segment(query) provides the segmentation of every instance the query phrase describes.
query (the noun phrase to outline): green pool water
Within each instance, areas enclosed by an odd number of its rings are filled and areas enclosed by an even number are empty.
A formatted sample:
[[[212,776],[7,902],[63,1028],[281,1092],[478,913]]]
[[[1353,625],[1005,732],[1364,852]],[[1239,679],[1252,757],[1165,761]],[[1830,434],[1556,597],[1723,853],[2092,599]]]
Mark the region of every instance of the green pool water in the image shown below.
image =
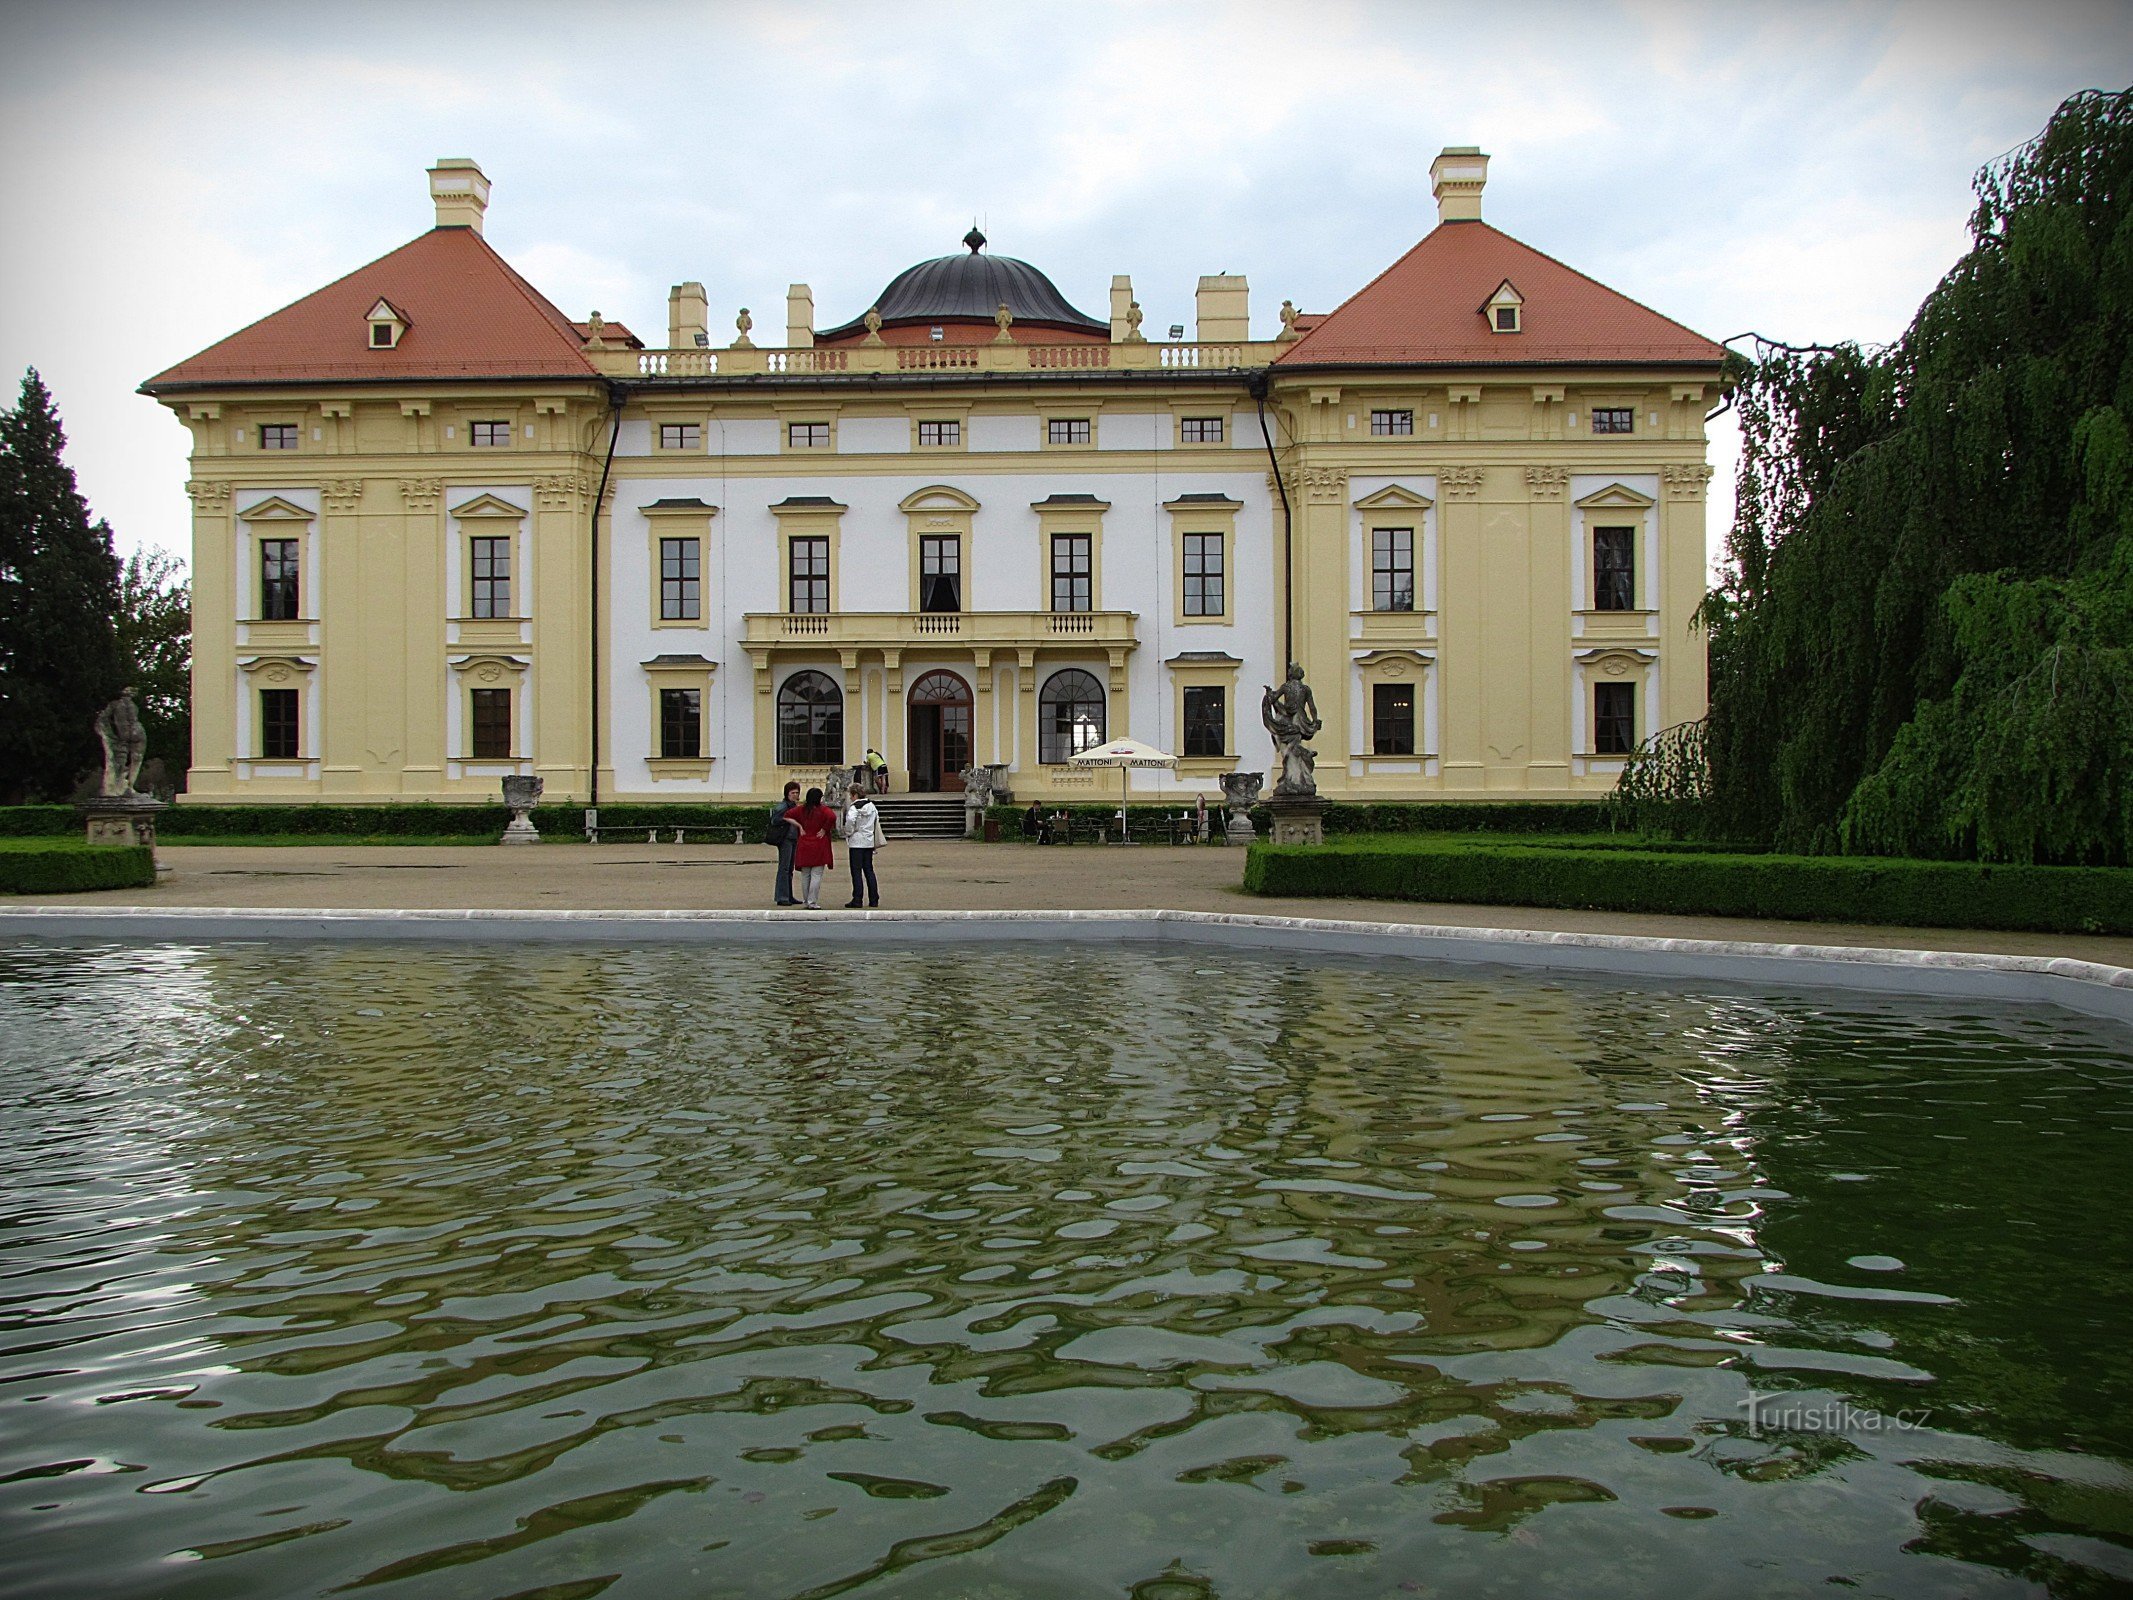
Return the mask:
[[[58,1597],[999,1597],[2101,1595],[2133,1587],[2132,1033],[2051,1010],[1600,982],[1192,949],[1007,945],[883,951],[377,945],[14,946],[0,962],[0,1594]]]

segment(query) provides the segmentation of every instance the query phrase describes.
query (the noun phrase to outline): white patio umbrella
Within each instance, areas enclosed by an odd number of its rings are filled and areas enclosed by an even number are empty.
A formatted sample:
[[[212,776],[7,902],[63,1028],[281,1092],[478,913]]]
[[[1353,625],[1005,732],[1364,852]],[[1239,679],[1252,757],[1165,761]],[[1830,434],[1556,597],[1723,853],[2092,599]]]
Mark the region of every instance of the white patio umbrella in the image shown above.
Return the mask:
[[[1070,757],[1070,764],[1089,767],[1111,766],[1121,769],[1121,840],[1127,840],[1126,801],[1127,789],[1126,768],[1175,768],[1177,758],[1137,740],[1122,737],[1102,742]]]

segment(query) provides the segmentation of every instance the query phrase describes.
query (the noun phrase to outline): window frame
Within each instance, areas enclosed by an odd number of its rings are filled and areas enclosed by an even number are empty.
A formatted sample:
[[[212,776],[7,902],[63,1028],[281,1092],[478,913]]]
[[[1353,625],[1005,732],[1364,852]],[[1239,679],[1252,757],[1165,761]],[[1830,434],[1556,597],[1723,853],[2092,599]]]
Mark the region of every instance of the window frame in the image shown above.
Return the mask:
[[[1178,444],[1218,445],[1226,443],[1226,418],[1222,415],[1204,415],[1180,416],[1178,423]]]
[[[657,687],[659,761],[700,761],[703,757],[703,690],[695,686],[662,686]]]
[[[1370,410],[1369,430],[1372,437],[1413,437],[1415,433],[1415,411],[1411,408],[1374,408]]]
[[[1184,529],[1180,533],[1180,616],[1195,622],[1218,621],[1229,617],[1227,574],[1227,535],[1220,529]],[[1213,567],[1211,573],[1207,566],[1210,543],[1212,548]],[[1211,579],[1213,605],[1208,604]],[[1201,570],[1194,570],[1196,559]]]
[[[301,423],[263,423],[258,425],[259,448],[264,451],[286,452],[299,450],[301,446]]]
[[[1621,437],[1635,435],[1636,406],[1587,406],[1590,433],[1595,436]],[[1611,419],[1603,425],[1602,417]],[[1615,419],[1620,419],[1620,425],[1616,426]]]
[[[258,621],[294,621],[302,618],[301,597],[302,538],[267,534],[255,538],[260,576]]]
[[[700,622],[702,618],[702,538],[696,535],[662,533],[656,534],[658,559],[659,620],[663,622]]]
[[[1366,530],[1369,541],[1371,612],[1375,614],[1414,614],[1417,610],[1417,548],[1419,528],[1390,525],[1372,525]],[[1395,603],[1401,596],[1396,577],[1403,571],[1406,579],[1405,605]],[[1397,559],[1399,553],[1396,541],[1402,538],[1406,541],[1404,567]]]
[[[1087,668],[1070,666],[1053,670],[1038,687],[1038,765],[1058,766],[1067,764],[1071,756],[1103,743],[1108,737],[1108,693],[1102,680]],[[1080,684],[1066,684],[1069,679],[1081,679],[1094,690],[1093,698],[1054,696],[1055,684],[1078,690]],[[1093,706],[1097,711],[1092,733],[1089,721],[1074,717],[1073,709]],[[1066,713],[1064,717],[1052,715],[1056,710]]]
[[[512,445],[515,425],[510,419],[482,418],[467,420],[468,437],[467,442],[469,449],[486,449],[507,448]]]
[[[681,421],[662,421],[657,424],[657,446],[662,451],[685,452],[694,453],[703,450],[704,428],[701,422]]]
[[[1054,530],[1047,537],[1048,602],[1050,612],[1055,615],[1092,613],[1095,608],[1095,551],[1096,535],[1092,531]],[[1080,604],[1059,605],[1061,582],[1067,583],[1070,602],[1077,597],[1074,585],[1079,585]],[[1079,551],[1068,550],[1069,564],[1064,572],[1061,568],[1061,549],[1076,541],[1081,545]],[[1072,564],[1075,558],[1080,562],[1078,572]]]
[[[257,692],[259,760],[287,761],[302,760],[302,690],[286,688],[261,688]],[[286,708],[286,715],[270,714],[269,707]],[[275,748],[284,736],[286,748]]]
[[[962,555],[963,539],[959,532],[919,534],[919,583],[917,611],[924,614],[959,614],[965,610]],[[938,596],[929,592],[929,581],[943,580],[952,585],[951,604],[932,604]],[[943,550],[951,559],[949,566],[935,564]]]
[[[512,608],[513,550],[514,536],[506,534],[470,533],[467,537],[467,615],[470,620],[510,620],[516,615]],[[501,554],[501,570],[497,570],[498,546]],[[483,571],[485,561],[490,569]]]
[[[1095,441],[1095,418],[1091,415],[1075,417],[1045,417],[1044,445],[1049,449],[1078,449],[1093,448]]]
[[[834,449],[835,438],[833,422],[827,419],[788,419],[783,422],[784,449],[789,452],[820,452]]]
[[[831,611],[831,571],[830,534],[820,533],[794,533],[786,539],[786,562],[787,615],[828,615]],[[809,585],[808,606],[799,605],[802,583]],[[808,557],[808,570],[802,571],[801,560],[803,553]]]
[[[832,675],[818,668],[802,668],[787,675],[777,688],[773,708],[777,765],[784,767],[833,767],[845,763],[844,689]],[[811,679],[829,687],[827,697],[802,698],[797,687]],[[815,709],[806,711],[806,727],[793,727],[788,708],[830,708],[827,714]]]
[[[1409,759],[1418,757],[1417,731],[1419,688],[1417,683],[1403,679],[1396,681],[1376,681],[1371,684],[1370,718],[1371,754],[1377,757]],[[1387,713],[1388,705],[1394,705],[1401,697],[1405,699],[1404,718]],[[1402,741],[1401,729],[1404,723],[1404,748],[1399,747]]]
[[[467,714],[468,720],[467,761],[515,761],[514,690],[510,687],[479,686],[468,689]],[[503,749],[499,751],[493,747],[500,732]]]
[[[1642,532],[1641,525],[1621,524],[1594,524],[1591,529],[1592,573],[1592,609],[1596,612],[1628,612],[1637,610],[1636,563],[1636,545]],[[1603,552],[1610,547],[1622,558],[1619,562],[1602,560]]]
[[[1613,759],[1632,755],[1636,747],[1636,708],[1639,686],[1635,681],[1605,681],[1592,684],[1592,753],[1596,757]],[[1603,696],[1621,709],[1603,711]],[[1618,747],[1609,740],[1620,740]]]
[[[1224,759],[1228,758],[1228,688],[1226,684],[1191,683],[1180,686],[1180,758],[1185,759]],[[1205,744],[1211,722],[1213,748],[1195,747]],[[1211,714],[1206,705],[1207,696],[1213,698]]]
[[[964,447],[963,424],[961,418],[920,418],[915,421],[915,438],[918,448],[952,450]],[[929,429],[934,432],[934,437],[927,437]]]

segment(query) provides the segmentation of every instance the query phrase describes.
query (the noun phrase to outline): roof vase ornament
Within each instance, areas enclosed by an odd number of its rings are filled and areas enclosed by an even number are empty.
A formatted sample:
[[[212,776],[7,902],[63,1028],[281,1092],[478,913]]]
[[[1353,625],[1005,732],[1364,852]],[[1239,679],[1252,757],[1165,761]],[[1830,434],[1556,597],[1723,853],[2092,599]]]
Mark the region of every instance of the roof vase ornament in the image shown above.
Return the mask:
[[[731,347],[737,349],[754,348],[750,335],[753,323],[749,309],[743,306],[740,310],[736,319],[738,334]]]
[[[972,228],[963,238],[962,242],[968,249],[971,254],[975,255],[982,251],[988,241],[974,223]]]
[[[603,336],[605,320],[600,312],[596,309],[590,312],[586,324],[586,334],[583,344],[586,349],[597,350],[606,348],[606,342]]]
[[[871,346],[878,346],[884,343],[880,335],[883,320],[878,308],[870,308],[863,319],[866,335],[862,343]]]
[[[1143,311],[1138,301],[1134,300],[1129,303],[1126,315],[1127,331],[1122,342],[1129,343],[1145,343],[1146,339],[1140,330],[1144,317]]]
[[[993,319],[998,330],[992,342],[996,344],[1011,344],[1015,342],[1010,331],[1014,320],[1014,315],[1009,305],[1003,301],[996,308]]]

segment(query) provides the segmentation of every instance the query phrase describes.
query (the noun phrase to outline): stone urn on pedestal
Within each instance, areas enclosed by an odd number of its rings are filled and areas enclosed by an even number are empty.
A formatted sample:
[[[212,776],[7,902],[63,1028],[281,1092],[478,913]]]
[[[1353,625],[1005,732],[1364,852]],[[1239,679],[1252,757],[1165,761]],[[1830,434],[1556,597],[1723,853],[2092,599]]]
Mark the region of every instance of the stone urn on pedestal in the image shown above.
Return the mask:
[[[501,782],[504,803],[511,810],[511,819],[499,842],[506,845],[538,844],[541,838],[530,817],[530,812],[538,803],[544,791],[544,780],[537,776],[514,775],[504,777]]]
[[[1221,774],[1219,779],[1227,809],[1224,831],[1224,842],[1229,845],[1247,846],[1256,840],[1256,829],[1250,814],[1251,808],[1258,803],[1263,789],[1264,776],[1262,772]]]

